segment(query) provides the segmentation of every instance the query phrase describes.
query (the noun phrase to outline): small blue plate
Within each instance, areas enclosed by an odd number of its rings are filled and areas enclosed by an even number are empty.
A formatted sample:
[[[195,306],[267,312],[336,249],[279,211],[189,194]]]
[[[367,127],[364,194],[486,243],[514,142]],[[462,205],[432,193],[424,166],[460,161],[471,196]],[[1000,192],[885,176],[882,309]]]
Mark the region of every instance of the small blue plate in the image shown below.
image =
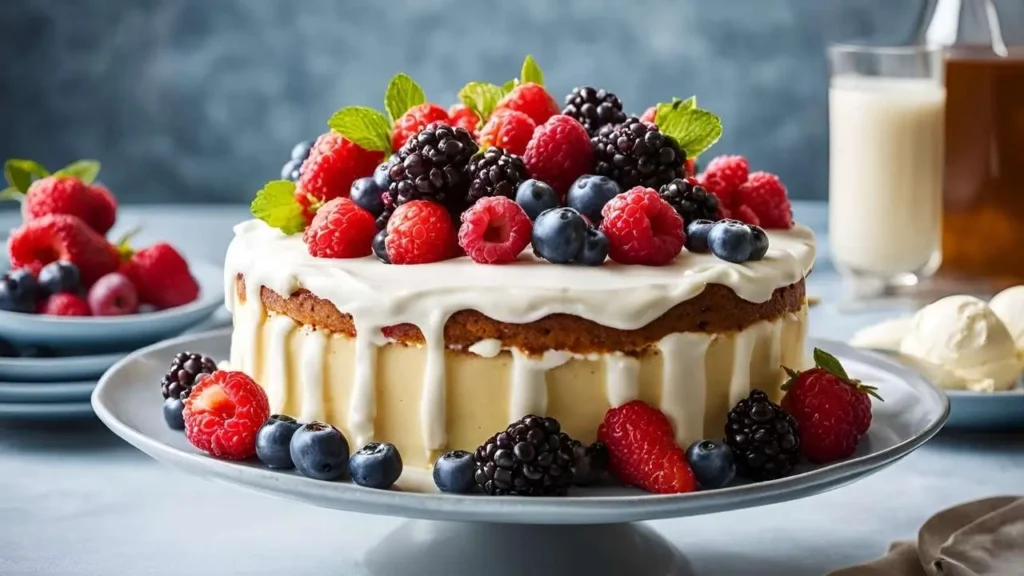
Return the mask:
[[[0,356],[0,379],[31,383],[58,382],[73,380],[97,379],[116,362],[128,353],[120,352],[120,353],[58,357],[7,358]]]
[[[1024,430],[1024,388],[1019,385],[1016,389],[1002,392],[977,392],[954,390],[947,391],[951,407],[950,415],[945,428],[966,431],[1001,431]]]
[[[94,353],[133,350],[178,334],[206,319],[224,304],[223,275],[221,268],[201,261],[191,261],[190,269],[200,287],[199,298],[192,303],[167,310],[126,316],[77,318],[15,313],[0,310],[0,337],[18,346],[45,346],[54,350],[88,351]]]
[[[96,380],[78,382],[26,383],[0,382],[0,403],[75,403],[88,402],[91,394],[96,385]]]
[[[68,403],[53,402],[49,403],[0,403],[0,420],[24,420],[47,421],[73,419],[92,417],[94,413],[91,404],[87,402],[74,402]]]

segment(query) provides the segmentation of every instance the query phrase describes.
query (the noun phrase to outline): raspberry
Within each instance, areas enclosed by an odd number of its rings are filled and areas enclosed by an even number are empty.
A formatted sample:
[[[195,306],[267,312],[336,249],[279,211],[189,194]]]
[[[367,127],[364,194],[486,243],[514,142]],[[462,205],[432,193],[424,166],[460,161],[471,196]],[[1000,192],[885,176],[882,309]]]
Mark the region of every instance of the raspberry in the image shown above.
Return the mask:
[[[787,229],[793,227],[792,207],[788,198],[787,190],[776,175],[764,172],[756,172],[749,175],[748,180],[739,186],[735,193],[735,202],[747,206],[759,220],[758,224],[765,228],[772,229]]]
[[[544,123],[553,116],[560,114],[560,108],[554,99],[541,85],[533,83],[526,83],[518,86],[500,100],[494,111],[506,109],[522,112],[531,118],[538,126]]]
[[[407,141],[429,125],[436,122],[450,125],[450,118],[448,112],[437,104],[429,103],[415,105],[399,118],[395,120],[392,133],[392,150],[399,150]]]
[[[708,190],[718,196],[724,207],[730,210],[734,209],[734,193],[739,186],[747,181],[749,172],[748,162],[744,157],[723,155],[711,160],[700,179],[702,185]]]
[[[636,187],[612,199],[603,208],[600,229],[609,239],[609,257],[618,263],[657,266],[668,264],[680,252],[685,241],[682,220],[671,205],[660,197],[653,189]]]
[[[692,178],[696,176],[696,162],[694,158],[689,158],[684,161],[683,170],[683,176],[688,178]]]
[[[509,152],[520,156],[524,153],[536,127],[536,125],[530,117],[523,113],[512,110],[502,110],[493,114],[488,121],[479,132],[479,139],[481,148],[485,149],[491,146],[502,148]]]
[[[322,258],[356,258],[370,255],[372,241],[377,232],[374,216],[348,198],[337,198],[327,203],[318,210],[311,224],[304,232],[303,239],[311,256]]]
[[[731,211],[731,217],[744,223],[759,226],[761,225],[760,219],[753,211],[750,207],[744,204],[740,204]]]
[[[451,255],[456,234],[448,212],[441,204],[425,200],[414,200],[398,207],[387,223],[386,251],[392,264],[422,264],[440,261]]]
[[[382,152],[368,151],[349,141],[335,132],[327,132],[317,139],[301,168],[301,175],[297,183],[296,198],[306,209],[307,220],[311,220],[315,206],[339,197],[347,197],[353,182],[360,177],[370,176],[382,161],[384,156]]]
[[[166,243],[159,243],[134,253],[120,271],[129,278],[136,289],[139,302],[152,305],[160,309],[166,309],[190,303],[197,299],[199,294],[199,286],[191,274],[187,261],[175,248]]]
[[[581,124],[569,116],[556,115],[543,124],[537,127],[527,147],[523,157],[531,177],[546,182],[563,198],[575,179],[589,171],[592,163],[593,151],[588,134]]]
[[[50,214],[65,214],[77,217],[102,236],[113,226],[116,216],[116,201],[107,189],[100,185],[89,186],[77,178],[65,176],[49,176],[33,182],[23,198],[22,211],[24,220],[31,220]]]
[[[652,123],[656,122],[655,121],[657,106],[652,106],[647,108],[641,116],[640,119],[643,122]]]
[[[118,205],[116,198],[104,185],[97,183],[93,183],[90,187],[93,194],[94,207],[91,225],[99,233],[104,234],[112,228],[116,220]]]
[[[232,371],[218,371],[198,381],[184,401],[184,416],[186,436],[194,446],[218,458],[233,460],[244,460],[256,454],[256,438],[258,431],[270,416],[270,408],[267,396],[261,387],[244,373]]]
[[[60,260],[71,262],[78,267],[83,283],[88,286],[103,276],[118,269],[120,258],[116,248],[79,218],[64,214],[50,214],[28,221],[12,233],[8,242],[8,250],[12,268],[16,269],[28,267],[33,269],[37,266]]]
[[[489,264],[499,264],[513,262],[531,241],[532,224],[525,212],[516,202],[503,196],[494,196],[480,199],[461,216],[462,223],[458,236],[459,244],[474,262]]]
[[[50,296],[40,304],[38,311],[41,314],[64,316],[90,316],[90,308],[87,302],[78,296],[67,293],[59,293]]]
[[[681,448],[676,445],[672,425],[663,413],[641,401],[637,400],[608,411],[598,429],[598,440],[606,446],[609,457],[608,471],[621,482],[639,487],[650,492],[662,494],[684,493],[696,490],[696,480]]]
[[[448,113],[450,121],[450,125],[454,127],[460,127],[468,131],[475,138],[477,137],[480,119],[471,109],[462,104],[456,104],[449,108]]]

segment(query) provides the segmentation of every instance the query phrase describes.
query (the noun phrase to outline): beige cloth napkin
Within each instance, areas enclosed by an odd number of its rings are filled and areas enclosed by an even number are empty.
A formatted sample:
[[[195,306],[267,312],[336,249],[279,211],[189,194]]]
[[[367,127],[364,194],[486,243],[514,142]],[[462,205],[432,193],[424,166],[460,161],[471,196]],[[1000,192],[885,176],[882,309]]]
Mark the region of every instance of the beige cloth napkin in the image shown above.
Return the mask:
[[[928,520],[920,530],[916,542],[897,542],[892,545],[887,555],[873,562],[832,572],[828,576],[1024,576],[1024,497],[997,497],[962,504],[939,513]]]

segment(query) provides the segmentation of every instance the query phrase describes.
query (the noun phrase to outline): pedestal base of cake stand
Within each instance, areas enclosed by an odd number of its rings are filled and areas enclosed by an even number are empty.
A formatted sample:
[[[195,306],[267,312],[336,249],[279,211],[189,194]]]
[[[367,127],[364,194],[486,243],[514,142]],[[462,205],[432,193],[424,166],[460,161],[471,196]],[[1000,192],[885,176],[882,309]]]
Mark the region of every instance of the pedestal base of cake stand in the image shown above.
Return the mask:
[[[690,576],[693,572],[688,562],[679,550],[649,527],[634,523],[590,525],[543,525],[453,522],[411,520],[403,523],[367,552],[362,564],[371,576],[415,574],[419,576],[449,576],[455,574],[486,574],[490,576],[555,576],[573,575]]]

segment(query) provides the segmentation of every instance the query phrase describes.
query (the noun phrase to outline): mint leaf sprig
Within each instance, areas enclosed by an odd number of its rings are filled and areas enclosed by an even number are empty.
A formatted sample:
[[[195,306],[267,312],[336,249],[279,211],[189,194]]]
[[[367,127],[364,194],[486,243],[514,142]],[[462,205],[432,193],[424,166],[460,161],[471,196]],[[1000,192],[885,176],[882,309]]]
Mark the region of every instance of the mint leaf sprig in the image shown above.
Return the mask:
[[[343,108],[334,113],[328,121],[328,127],[359,146],[369,151],[392,152],[391,132],[393,123],[413,107],[426,102],[426,96],[421,87],[408,75],[401,73],[391,79],[385,93],[384,105],[387,115],[373,108],[361,106],[351,106]]]
[[[532,56],[528,54],[525,58],[518,77],[512,79],[499,86],[494,84],[482,82],[469,82],[458,93],[458,97],[461,103],[474,112],[480,119],[478,128],[487,122],[499,102],[521,84],[534,83],[544,86],[544,73]]]
[[[306,225],[303,208],[295,198],[296,186],[294,182],[283,180],[276,180],[267,183],[264,188],[258,191],[250,207],[252,215],[263,221],[269,226],[280,229],[283,233],[290,235],[302,232]]]
[[[676,139],[681,149],[685,151],[688,159],[694,159],[717,142],[721,136],[723,129],[721,119],[711,112],[698,108],[695,96],[684,100],[675,99],[671,102],[658,104],[656,108],[655,123],[663,133]]]
[[[0,200],[16,200],[21,201],[34,181],[51,175],[49,171],[37,161],[26,159],[7,159],[4,164],[3,169],[4,177],[7,183],[7,187],[0,191]],[[78,160],[64,167],[52,174],[52,175],[77,178],[86,184],[92,184],[98,176],[101,165],[98,160]]]

